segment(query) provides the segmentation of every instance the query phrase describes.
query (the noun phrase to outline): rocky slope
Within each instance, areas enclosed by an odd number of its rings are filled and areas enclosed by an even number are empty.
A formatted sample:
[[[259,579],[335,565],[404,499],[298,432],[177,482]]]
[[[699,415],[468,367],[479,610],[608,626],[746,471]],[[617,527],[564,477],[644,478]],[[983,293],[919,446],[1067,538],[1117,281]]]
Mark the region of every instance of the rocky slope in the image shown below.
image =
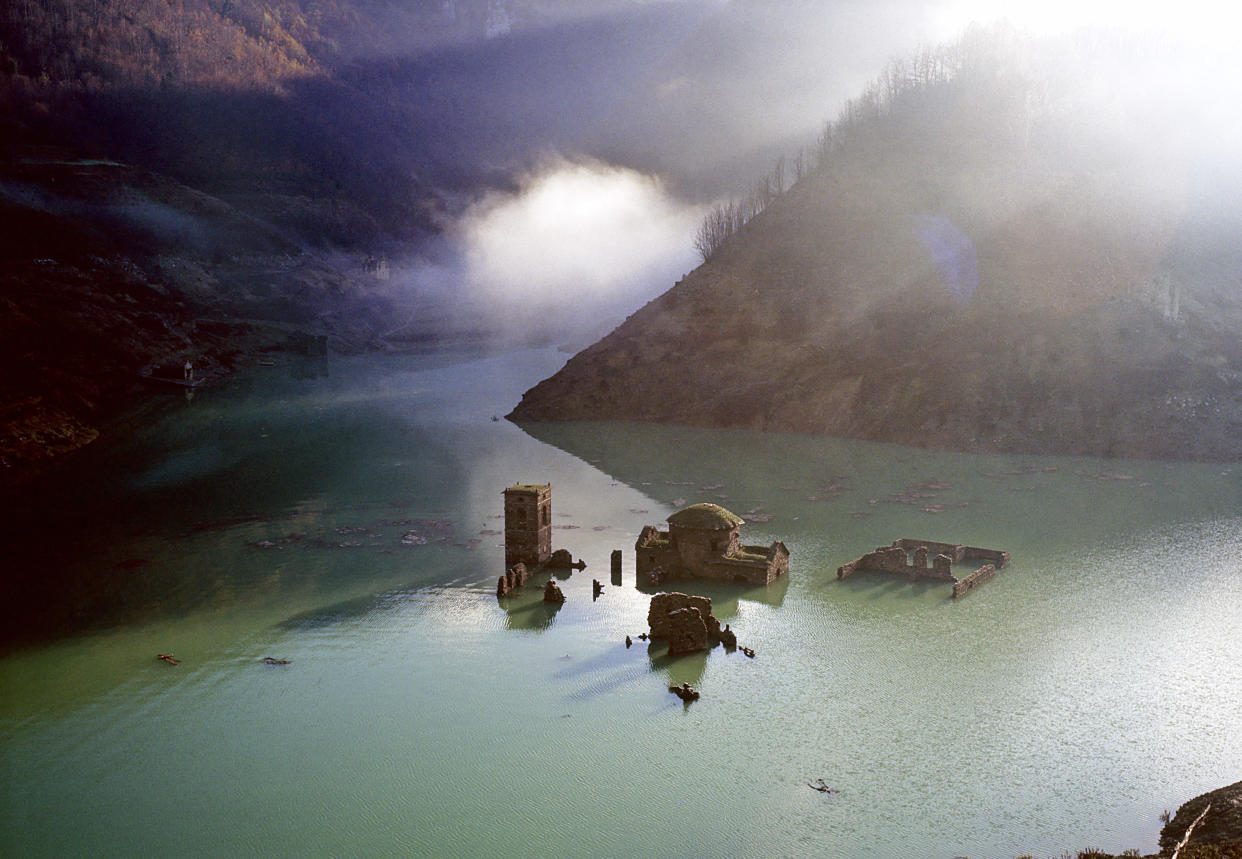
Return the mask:
[[[1183,804],[1162,830],[1160,836],[1160,848],[1169,854],[1186,835],[1188,829],[1198,821],[1186,842],[1191,849],[1183,855],[1192,856],[1195,848],[1216,845],[1219,852],[1203,855],[1226,856],[1242,855],[1242,781],[1234,784],[1203,794]],[[1210,804],[1210,810],[1199,820],[1200,816]]]
[[[1191,122],[1178,102],[1144,103],[1139,114],[1105,109],[1045,75],[1066,63],[1026,52],[1017,64],[1009,46],[983,59],[966,48],[954,76],[876,96],[829,128],[819,166],[734,233],[702,266],[524,396],[510,417],[517,421],[623,419],[806,432],[974,451],[1055,452],[1137,457],[1235,459],[1242,456],[1242,301],[1237,288],[1242,259],[1231,238],[1242,224],[1236,204],[1220,206],[1242,183],[1209,156],[1165,135],[1136,135],[1134,122],[1162,115],[1169,122]]]

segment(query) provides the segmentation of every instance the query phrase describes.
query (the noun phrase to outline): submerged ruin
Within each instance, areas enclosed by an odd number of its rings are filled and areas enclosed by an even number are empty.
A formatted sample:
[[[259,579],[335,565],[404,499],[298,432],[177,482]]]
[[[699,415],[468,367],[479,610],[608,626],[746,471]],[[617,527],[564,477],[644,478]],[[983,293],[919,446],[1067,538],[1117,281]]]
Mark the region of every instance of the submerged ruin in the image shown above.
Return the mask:
[[[954,599],[961,596],[994,576],[997,570],[1008,565],[1010,558],[1009,552],[940,542],[902,538],[894,541],[891,546],[881,547],[839,567],[836,578],[843,579],[858,571],[870,571],[901,574],[913,578],[952,583]],[[985,562],[970,574],[960,579],[953,574],[951,566],[967,562]],[[935,553],[929,566],[928,557]]]
[[[506,573],[499,577],[496,592],[498,597],[506,597],[526,583],[533,573],[554,570],[584,569],[586,565],[581,559],[575,562],[570,551],[563,549],[551,550],[551,484],[518,483],[504,489],[505,551]],[[564,602],[564,596],[553,579],[545,587],[544,600],[550,602]]]
[[[713,503],[699,503],[688,507],[668,517],[669,531],[661,531],[652,525],[644,527],[635,545],[638,582],[654,585],[667,578],[703,578],[754,584],[769,584],[788,570],[789,551],[781,541],[773,542],[770,546],[746,545],[740,543],[740,527],[744,519]]]
[[[722,630],[719,622],[712,613],[711,601],[709,597],[672,592],[653,595],[649,606],[648,621],[651,639],[665,639],[668,643],[668,654],[672,656],[709,649],[721,641]]]
[[[521,562],[532,567],[537,567],[546,563],[551,558],[551,484],[536,484],[518,483],[504,489],[505,557],[506,566]]]

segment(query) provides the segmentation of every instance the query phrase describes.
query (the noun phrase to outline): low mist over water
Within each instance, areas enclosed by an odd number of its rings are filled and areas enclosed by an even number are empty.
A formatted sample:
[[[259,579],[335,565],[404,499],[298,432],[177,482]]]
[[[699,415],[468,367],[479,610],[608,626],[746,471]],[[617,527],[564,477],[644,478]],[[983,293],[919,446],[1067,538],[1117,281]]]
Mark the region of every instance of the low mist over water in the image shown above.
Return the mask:
[[[477,325],[508,341],[543,337],[584,339],[584,334],[600,336],[632,311],[665,290],[697,263],[692,240],[705,208],[676,200],[657,177],[591,160],[573,162],[558,157],[519,179],[516,189],[492,192],[470,205],[436,248],[435,257],[397,266],[390,279],[401,300],[416,307],[420,301],[438,300],[461,325]]]

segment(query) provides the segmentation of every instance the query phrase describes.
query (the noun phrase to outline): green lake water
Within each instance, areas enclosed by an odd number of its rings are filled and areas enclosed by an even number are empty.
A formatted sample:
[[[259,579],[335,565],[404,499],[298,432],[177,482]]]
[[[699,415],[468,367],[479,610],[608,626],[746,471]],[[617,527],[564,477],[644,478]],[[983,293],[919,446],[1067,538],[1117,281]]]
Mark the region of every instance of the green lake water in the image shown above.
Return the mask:
[[[1154,850],[1160,811],[1242,776],[1242,468],[1231,465],[969,456],[803,436],[608,423],[518,427],[501,419],[528,386],[558,368],[564,355],[534,350],[503,355],[368,356],[243,373],[192,401],[154,404],[36,489],[6,500],[0,701],[0,856],[680,856],[1007,857],[1085,848]],[[706,500],[755,517],[742,532],[747,543],[783,540],[791,551],[790,576],[769,587],[681,583],[706,596],[756,658],[719,650],[673,660],[641,641],[649,596],[635,587],[633,543],[643,524],[657,524],[682,504]],[[519,480],[553,484],[554,542],[590,565],[562,582],[568,601],[558,611],[539,601],[543,575],[503,602],[493,592],[503,567],[501,489]],[[837,565],[904,536],[1008,549],[1014,561],[993,580],[956,602],[947,587],[863,574],[838,582]],[[704,696],[686,707],[666,687],[689,680]],[[624,549],[624,585],[610,583],[609,552]],[[838,793],[816,793],[806,783],[821,778]],[[606,584],[593,602],[592,577]]]

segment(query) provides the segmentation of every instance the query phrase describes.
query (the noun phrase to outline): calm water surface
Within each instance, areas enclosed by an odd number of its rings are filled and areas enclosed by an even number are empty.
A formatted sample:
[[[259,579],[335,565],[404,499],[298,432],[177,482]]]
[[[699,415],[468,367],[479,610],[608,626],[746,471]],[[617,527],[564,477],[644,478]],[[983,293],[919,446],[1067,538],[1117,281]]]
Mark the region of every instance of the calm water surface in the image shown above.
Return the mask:
[[[500,420],[527,386],[557,369],[564,355],[537,350],[500,356],[374,356],[261,370],[136,422],[125,441],[104,442],[36,493],[5,501],[6,586],[0,676],[0,854],[8,856],[262,855],[267,856],[722,855],[919,857],[1049,855],[1087,846],[1154,849],[1160,811],[1239,777],[1242,721],[1242,470],[1232,466],[958,455],[797,436],[599,423],[520,428]],[[771,587],[697,586],[758,656],[716,651],[669,661],[662,648],[622,642],[644,629],[648,596],[634,588],[632,545],[640,527],[700,499],[759,514],[743,533],[751,543],[782,539],[792,552],[790,577]],[[500,490],[516,480],[553,483],[554,541],[590,564],[562,583],[569,601],[557,611],[539,601],[541,578],[502,603],[492,593],[503,563]],[[994,580],[956,603],[945,588],[863,575],[838,583],[836,565],[902,535],[1007,548],[1015,561]],[[608,583],[609,551],[625,549],[624,586]],[[688,680],[704,697],[687,708],[666,689]],[[825,796],[806,787],[820,777],[840,793]],[[170,651],[183,661],[175,668],[154,658]],[[592,602],[591,578],[607,583]]]

